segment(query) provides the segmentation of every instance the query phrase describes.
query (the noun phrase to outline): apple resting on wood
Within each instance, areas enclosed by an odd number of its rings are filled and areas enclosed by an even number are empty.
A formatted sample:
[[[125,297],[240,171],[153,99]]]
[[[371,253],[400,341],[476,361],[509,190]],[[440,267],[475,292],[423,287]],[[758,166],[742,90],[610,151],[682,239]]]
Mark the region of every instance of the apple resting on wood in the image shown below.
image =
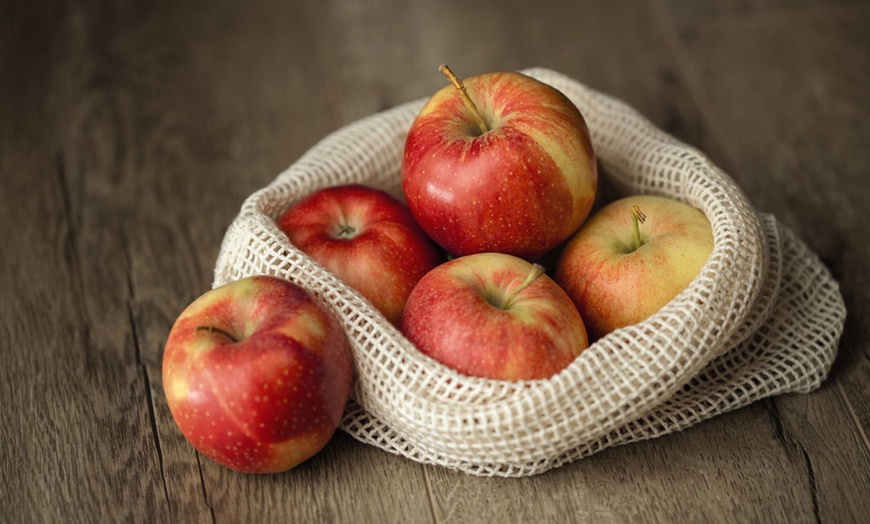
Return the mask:
[[[454,84],[438,91],[428,100],[410,127],[405,146],[402,167],[403,190],[411,212],[424,231],[451,254],[458,256],[481,252],[502,252],[533,260],[560,244],[578,229],[591,211],[597,187],[597,164],[586,122],[577,107],[560,91],[527,75],[514,72],[488,73],[460,81],[445,65],[441,70]]]
[[[183,311],[170,331],[163,356],[163,387],[172,416],[186,439],[199,451],[223,465],[242,472],[267,473],[286,471],[311,457],[323,448],[335,432],[349,396],[352,380],[352,357],[346,337],[337,322],[301,288],[288,281],[272,277],[258,276],[236,281],[206,292]]]
[[[616,200],[595,213],[567,244],[557,263],[556,279],[572,299],[586,322],[590,335],[594,340],[622,327],[640,322],[657,311],[687,287],[698,274],[712,252],[713,240],[711,226],[706,216],[698,209],[669,198],[654,196],[633,196]]]
[[[393,325],[398,325],[407,296],[421,277],[441,261],[441,256],[432,242],[422,231],[404,205],[386,192],[360,185],[344,185],[318,191],[289,208],[277,222],[293,244],[368,299]]]
[[[410,295],[402,320],[402,332],[422,352],[466,375],[513,381],[548,378],[569,365],[588,345],[584,323],[570,299],[556,283],[543,273],[543,267],[508,254],[482,253],[457,258],[435,268],[422,278]]]

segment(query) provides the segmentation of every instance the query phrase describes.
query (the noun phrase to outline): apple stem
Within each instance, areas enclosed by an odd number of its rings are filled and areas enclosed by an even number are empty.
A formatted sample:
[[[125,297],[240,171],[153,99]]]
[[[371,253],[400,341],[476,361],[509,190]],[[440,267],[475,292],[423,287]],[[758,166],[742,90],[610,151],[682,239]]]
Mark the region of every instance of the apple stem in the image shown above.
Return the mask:
[[[534,263],[530,272],[524,281],[507,295],[502,302],[502,309],[509,309],[514,299],[525,289],[530,285],[539,277],[545,273],[545,269],[541,264]]]
[[[640,209],[637,205],[632,205],[631,212],[632,210],[632,222],[635,242],[634,249],[637,249],[644,244],[640,234],[639,224],[645,222],[646,216]]]
[[[450,69],[446,64],[442,64],[439,68],[440,72],[445,75],[448,79],[460,93],[464,101],[470,110],[476,121],[483,135],[485,133],[489,130],[476,105],[471,98],[462,82]]]
[[[202,325],[195,328],[196,332],[203,331],[207,331],[210,333],[217,334],[223,336],[233,343],[239,342],[237,341],[239,340],[228,332],[219,328],[214,327],[212,326]]]

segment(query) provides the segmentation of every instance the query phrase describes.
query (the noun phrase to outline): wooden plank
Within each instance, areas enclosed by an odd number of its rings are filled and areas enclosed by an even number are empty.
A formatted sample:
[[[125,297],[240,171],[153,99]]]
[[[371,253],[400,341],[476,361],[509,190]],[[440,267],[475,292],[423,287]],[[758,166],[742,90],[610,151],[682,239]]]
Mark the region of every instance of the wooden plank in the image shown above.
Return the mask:
[[[294,522],[425,522],[431,519],[430,505],[426,494],[421,467],[402,458],[362,445],[340,431],[318,455],[287,473],[275,475],[240,475],[203,458],[203,473],[209,483],[209,497],[217,519],[240,522],[290,520]]]
[[[784,445],[793,462],[805,461],[818,518],[836,521],[859,520],[870,513],[870,443],[867,438],[870,421],[870,365],[866,352],[870,339],[866,320],[870,311],[869,251],[865,240],[870,200],[865,171],[870,158],[865,145],[870,134],[870,74],[870,41],[865,30],[870,18],[868,6],[848,3],[844,6],[811,5],[806,7],[760,8],[724,15],[678,19],[680,36],[704,93],[700,95],[734,161],[733,174],[758,208],[775,214],[819,254],[839,281],[849,315],[837,360],[828,381],[813,395],[788,395],[772,401]]]
[[[772,522],[801,521],[813,515],[812,500],[794,487],[794,480],[803,478],[803,463],[794,463],[781,450],[781,445],[771,423],[771,414],[762,403],[738,412],[724,415],[684,432],[607,450],[582,460],[536,477],[517,479],[479,479],[437,468],[429,469],[435,498],[436,521],[445,522],[542,521],[609,522]],[[485,507],[479,503],[494,493],[504,494]],[[757,431],[745,431],[751,424]]]
[[[124,291],[105,286],[91,296],[85,273],[89,268],[88,233],[83,230],[80,195],[72,186],[63,153],[70,113],[76,104],[76,77],[70,75],[70,62],[78,63],[75,31],[63,16],[48,17],[38,6],[13,6],[16,24],[4,36],[0,75],[3,80],[0,162],[3,183],[2,234],[7,240],[2,266],[4,354],[2,370],[3,403],[11,421],[2,425],[3,458],[0,508],[13,521],[75,521],[77,515],[103,516],[106,520],[161,519],[167,516],[166,493],[155,451],[148,404],[143,401],[147,394],[147,379],[136,364],[131,329],[124,304]],[[91,316],[102,298],[120,308],[120,323],[106,323],[97,328]],[[105,269],[125,264],[117,251],[99,261]],[[56,89],[69,83],[74,85],[70,91]]]

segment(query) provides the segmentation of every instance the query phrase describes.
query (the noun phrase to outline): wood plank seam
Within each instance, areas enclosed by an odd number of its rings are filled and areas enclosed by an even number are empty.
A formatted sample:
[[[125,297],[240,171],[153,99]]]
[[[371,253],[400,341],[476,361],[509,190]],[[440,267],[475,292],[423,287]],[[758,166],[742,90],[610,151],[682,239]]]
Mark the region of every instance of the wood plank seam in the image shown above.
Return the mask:
[[[797,442],[798,447],[803,456],[807,471],[810,488],[810,492],[812,499],[813,514],[816,522],[821,523],[822,521],[818,486],[814,467],[810,456],[806,448],[801,443]]]
[[[807,477],[807,482],[814,516],[816,522],[821,522],[821,512],[815,470],[807,450],[803,444],[795,437],[787,433],[782,422],[778,407],[776,398],[770,398],[764,402],[774,424],[775,437],[782,446],[788,456],[791,456],[790,448],[796,448],[800,455],[803,462]]]
[[[837,381],[836,384],[838,393],[845,405],[851,419],[867,451],[870,452],[870,441],[859,418],[855,409],[844,390],[841,382]]]
[[[127,313],[129,328],[132,336],[135,364],[139,369],[144,380],[145,400],[155,450],[157,454],[163,491],[167,506],[172,506],[166,476],[165,460],[159,433],[152,389],[152,383],[148,369],[142,359],[140,336],[135,317],[133,306],[137,299],[137,295],[133,278],[132,255],[127,233],[124,227],[118,227],[118,235],[125,261],[126,278],[128,298],[125,304]]]
[[[198,471],[202,489],[203,499],[205,504],[209,511],[211,522],[215,524],[217,520],[216,517],[215,510],[209,496],[205,481],[200,455],[198,451],[194,452],[196,458]]]
[[[71,190],[64,160],[64,154],[62,150],[56,153],[55,160],[56,167],[55,172],[57,176],[61,199],[62,211],[66,224],[66,238],[63,247],[64,251],[63,255],[70,269],[71,277],[71,283],[75,289],[75,300],[78,304],[75,309],[77,325],[81,327],[82,346],[85,351],[84,356],[84,366],[89,367],[90,350],[92,346],[91,326],[89,322],[90,317],[86,298],[86,287],[83,280],[81,258],[79,250],[79,235],[74,216]]]
[[[433,520],[436,524],[440,524],[441,520],[436,509],[434,491],[432,488],[432,483],[427,466],[421,464],[420,467],[423,477],[428,499],[430,506],[430,510]]]

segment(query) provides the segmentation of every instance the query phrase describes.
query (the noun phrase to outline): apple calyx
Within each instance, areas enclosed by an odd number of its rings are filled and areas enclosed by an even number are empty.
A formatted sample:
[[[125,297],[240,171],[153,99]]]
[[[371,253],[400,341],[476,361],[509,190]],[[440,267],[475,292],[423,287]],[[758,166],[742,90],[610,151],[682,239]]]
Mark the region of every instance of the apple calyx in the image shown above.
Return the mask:
[[[536,263],[533,264],[530,272],[521,284],[512,290],[502,299],[500,304],[494,304],[504,310],[508,310],[517,296],[538,278],[545,273],[545,267]]]
[[[642,239],[640,233],[639,224],[646,222],[646,216],[637,205],[632,205],[631,212],[632,210],[632,222],[634,237],[634,243],[630,251],[634,251],[641,247],[645,243]]]
[[[355,238],[357,231],[355,227],[345,224],[341,225],[336,236],[340,239],[350,239]]]
[[[476,105],[471,98],[462,82],[452,71],[446,64],[442,64],[439,68],[440,72],[445,75],[448,79],[460,93],[465,103],[471,112],[482,134],[484,134],[489,131],[489,129],[486,123]]]
[[[224,337],[232,343],[236,343],[240,340],[228,332],[219,328],[212,326],[204,325],[200,325],[195,328],[195,332],[203,331],[207,331],[210,333],[216,334]]]

